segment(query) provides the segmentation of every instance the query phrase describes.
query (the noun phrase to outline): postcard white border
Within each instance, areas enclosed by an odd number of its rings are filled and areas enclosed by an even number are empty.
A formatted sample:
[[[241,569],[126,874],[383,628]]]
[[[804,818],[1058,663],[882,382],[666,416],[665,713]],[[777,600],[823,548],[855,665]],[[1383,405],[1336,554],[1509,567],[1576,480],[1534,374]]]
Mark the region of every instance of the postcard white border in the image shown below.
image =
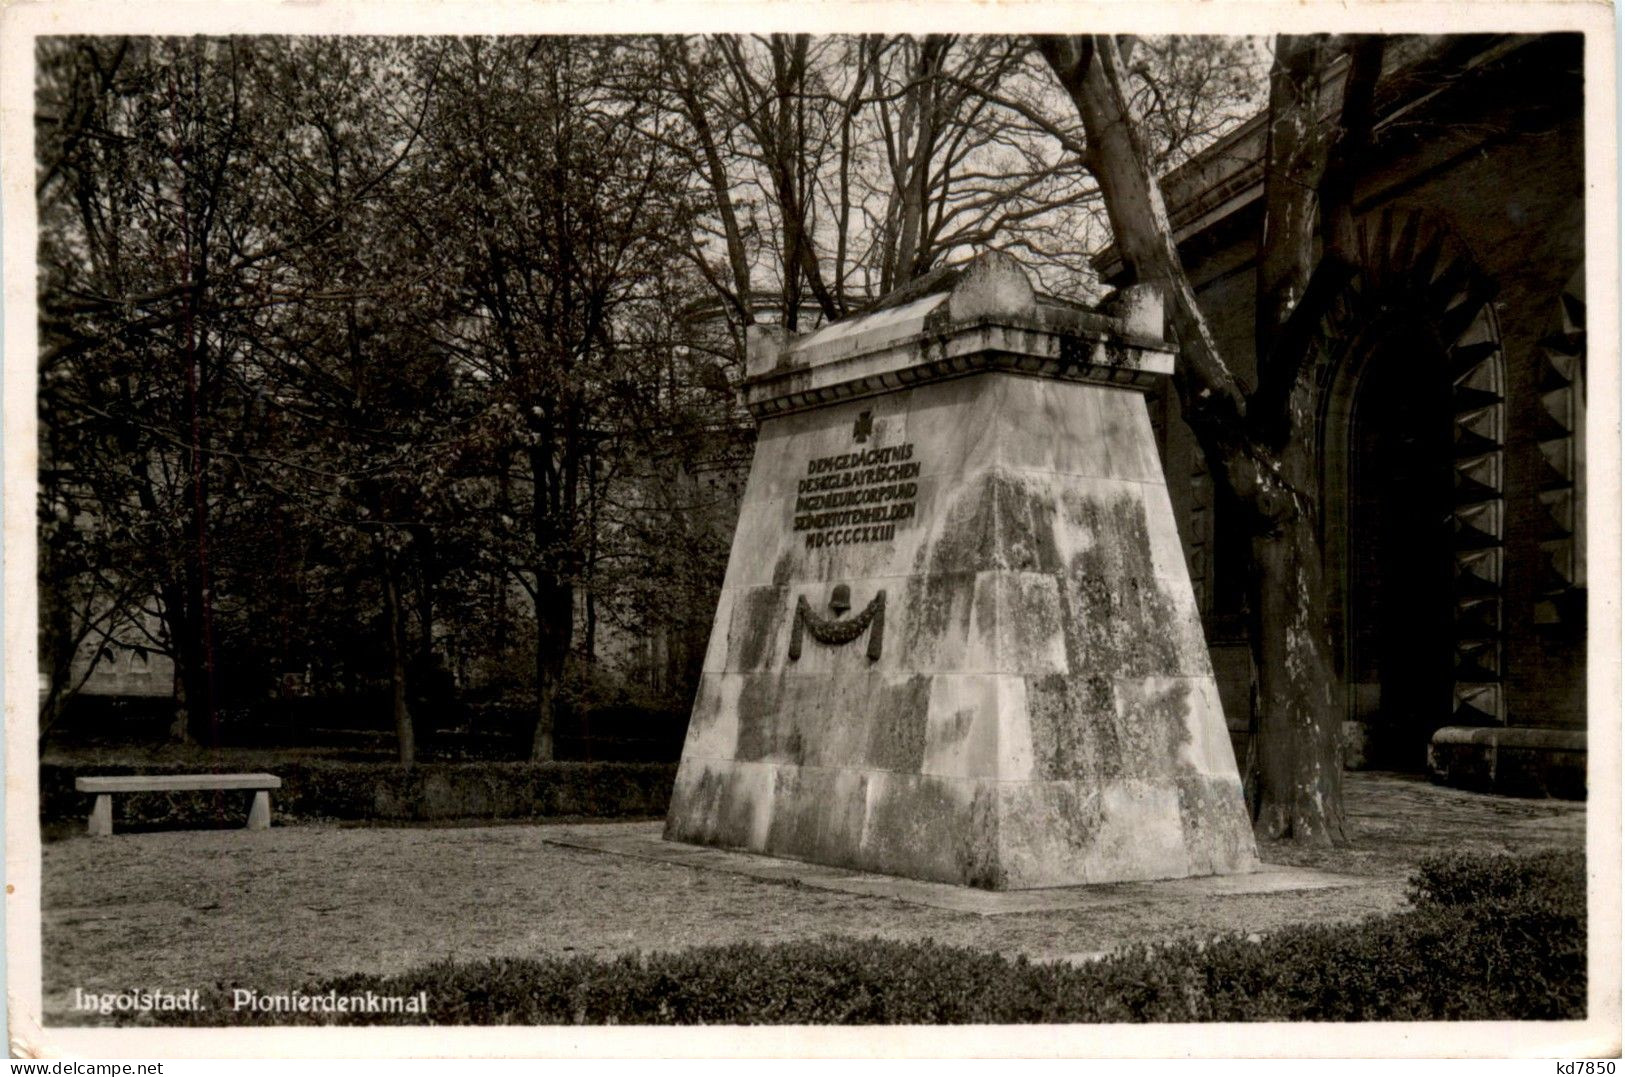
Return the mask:
[[[1618,116],[1615,16],[1609,4],[1543,0],[1516,2],[1249,3],[1232,0],[1079,3],[1032,0],[808,3],[713,0],[561,0],[551,3],[477,2],[232,3],[227,0],[170,0],[164,3],[14,3],[0,13],[0,225],[3,229],[4,361],[0,376],[0,429],[3,433],[3,587],[7,981],[11,1051],[24,1057],[918,1057],[1602,1057],[1620,1054],[1620,449]],[[43,1029],[40,948],[40,845],[37,815],[34,374],[36,353],[32,103],[34,36],[68,33],[217,34],[231,33],[382,34],[569,32],[916,31],[925,26],[989,33],[1094,31],[1158,33],[1585,31],[1588,359],[1589,707],[1590,1017],[1582,1022],[1425,1024],[791,1028]]]

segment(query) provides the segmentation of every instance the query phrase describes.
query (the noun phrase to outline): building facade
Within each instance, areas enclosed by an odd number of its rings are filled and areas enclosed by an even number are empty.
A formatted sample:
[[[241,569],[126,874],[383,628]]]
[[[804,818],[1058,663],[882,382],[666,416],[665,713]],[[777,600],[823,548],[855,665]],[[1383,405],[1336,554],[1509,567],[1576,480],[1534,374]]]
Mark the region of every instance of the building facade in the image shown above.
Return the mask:
[[[1571,794],[1583,791],[1586,719],[1584,106],[1581,35],[1396,37],[1388,45],[1374,145],[1355,189],[1364,263],[1324,327],[1326,342],[1317,372],[1323,517],[1334,658],[1342,687],[1348,765],[1418,771],[1467,786]],[[1265,127],[1262,115],[1164,179],[1163,186],[1187,270],[1225,356],[1250,380]],[[1245,634],[1245,531],[1216,486],[1171,393],[1151,401],[1173,498],[1238,752],[1246,752],[1252,662]],[[1334,103],[1342,71],[1326,73]]]

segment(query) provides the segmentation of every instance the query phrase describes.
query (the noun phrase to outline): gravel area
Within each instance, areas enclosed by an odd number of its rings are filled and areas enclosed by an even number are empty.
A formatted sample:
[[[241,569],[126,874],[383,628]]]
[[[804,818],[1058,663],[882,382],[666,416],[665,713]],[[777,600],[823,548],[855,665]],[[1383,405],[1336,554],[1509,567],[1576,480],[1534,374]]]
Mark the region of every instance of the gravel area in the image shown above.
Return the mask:
[[[1395,775],[1351,775],[1347,796],[1352,842],[1344,849],[1312,852],[1274,844],[1261,850],[1264,860],[1367,876],[1370,884],[1352,889],[1162,901],[1154,904],[987,917],[547,844],[534,825],[403,829],[297,825],[264,831],[188,831],[66,838],[44,846],[42,921],[46,1023],[79,1023],[71,1008],[74,989],[113,991],[148,985],[172,990],[232,983],[270,993],[346,972],[395,972],[436,959],[553,954],[608,954],[750,940],[774,941],[830,934],[935,940],[1045,959],[1075,958],[1134,943],[1239,930],[1264,933],[1294,923],[1355,919],[1404,907],[1405,876],[1421,857],[1440,850],[1524,851],[1584,845],[1584,805],[1558,801],[1515,800],[1466,794]]]

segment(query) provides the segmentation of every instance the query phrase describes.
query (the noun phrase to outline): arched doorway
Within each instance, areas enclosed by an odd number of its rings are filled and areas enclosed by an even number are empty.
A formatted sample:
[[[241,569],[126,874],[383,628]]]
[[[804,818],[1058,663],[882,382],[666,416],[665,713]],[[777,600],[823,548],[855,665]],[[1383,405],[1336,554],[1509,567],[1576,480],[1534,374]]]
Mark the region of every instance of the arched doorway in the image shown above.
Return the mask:
[[[1413,215],[1387,212],[1363,236],[1362,269],[1326,324],[1327,359],[1322,372],[1323,497],[1333,655],[1344,689],[1346,745],[1350,765],[1415,770],[1424,767],[1428,738],[1443,725],[1493,725],[1505,722],[1501,695],[1502,467],[1505,416],[1504,363],[1487,287],[1465,251],[1446,230]]]
[[[1420,765],[1431,733],[1450,719],[1454,645],[1454,597],[1452,587],[1452,454],[1450,394],[1438,346],[1421,334],[1389,334],[1363,363],[1354,391],[1348,426],[1347,530],[1344,576],[1347,594],[1343,664],[1350,720],[1363,725],[1365,764],[1388,769],[1409,769]]]

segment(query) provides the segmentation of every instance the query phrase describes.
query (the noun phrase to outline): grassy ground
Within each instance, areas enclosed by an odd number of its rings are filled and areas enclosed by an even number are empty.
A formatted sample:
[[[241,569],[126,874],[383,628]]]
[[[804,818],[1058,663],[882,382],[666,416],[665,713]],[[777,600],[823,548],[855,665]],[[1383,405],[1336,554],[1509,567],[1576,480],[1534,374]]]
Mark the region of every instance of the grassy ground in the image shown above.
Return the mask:
[[[1358,772],[1347,774],[1345,804],[1350,844],[1332,849],[1307,848],[1278,842],[1260,850],[1268,862],[1360,875],[1387,876],[1403,875],[1426,857],[1446,853],[1484,853],[1517,852],[1584,846],[1584,802],[1495,796],[1435,785],[1420,776]]]
[[[1584,846],[1584,805],[1567,802],[1503,799],[1438,788],[1414,778],[1351,774],[1348,791],[1352,843],[1342,850],[1311,853],[1279,845],[1261,850],[1266,860],[1363,875],[1371,882],[1360,889],[1168,901],[1154,905],[987,918],[547,845],[533,827],[374,829],[308,826],[246,831],[166,832],[58,840],[44,847],[42,932],[47,1023],[71,1023],[72,989],[111,991],[146,985],[181,989],[229,982],[274,992],[349,972],[396,973],[441,958],[625,953],[746,940],[768,942],[824,936],[926,939],[1048,960],[1094,954],[1134,942],[1206,937],[1237,930],[1266,933],[1291,924],[1355,919],[1404,907],[1405,879],[1422,857],[1443,851],[1519,852]]]

